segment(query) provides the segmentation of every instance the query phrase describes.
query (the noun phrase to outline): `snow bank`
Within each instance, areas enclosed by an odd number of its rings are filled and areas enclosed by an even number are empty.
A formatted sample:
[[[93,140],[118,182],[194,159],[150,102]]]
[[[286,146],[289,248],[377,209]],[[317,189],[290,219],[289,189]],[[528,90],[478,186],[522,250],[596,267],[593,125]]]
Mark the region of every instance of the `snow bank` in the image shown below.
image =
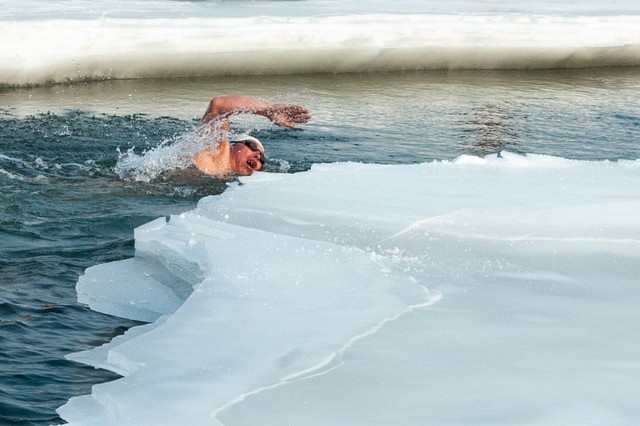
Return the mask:
[[[166,1],[93,2],[63,1],[52,11],[49,2],[32,0],[14,5],[9,3],[0,18],[0,85],[16,86],[102,79],[155,78],[206,76],[423,70],[440,69],[544,69],[610,66],[636,66],[640,64],[640,9],[629,1],[603,6],[595,2],[574,2],[555,5],[548,2],[458,2],[414,1],[405,3],[378,1],[365,4],[353,0],[342,2],[309,1],[301,2],[188,2]]]

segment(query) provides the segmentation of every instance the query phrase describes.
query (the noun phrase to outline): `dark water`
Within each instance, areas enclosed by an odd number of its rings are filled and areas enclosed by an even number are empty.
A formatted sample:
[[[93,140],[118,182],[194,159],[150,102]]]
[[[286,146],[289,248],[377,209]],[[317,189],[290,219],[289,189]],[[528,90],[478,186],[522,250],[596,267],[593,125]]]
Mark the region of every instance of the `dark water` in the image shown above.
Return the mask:
[[[318,162],[351,161],[386,163],[410,163],[453,158],[463,154],[485,155],[507,150],[518,153],[548,154],[581,160],[640,159],[640,73],[634,69],[539,72],[436,73],[344,76],[305,76],[234,80],[120,83],[104,82],[91,85],[5,91],[0,111],[0,417],[0,425],[41,425],[61,422],[54,410],[73,396],[88,393],[92,384],[114,379],[116,375],[66,361],[64,355],[104,343],[136,323],[93,312],[76,302],[75,282],[88,266],[133,256],[133,228],[154,219],[193,208],[200,197],[224,191],[225,183],[209,178],[146,183],[122,180],[114,171],[119,153],[132,147],[139,154],[191,131],[197,122],[186,114],[144,115],[148,106],[160,103],[156,99],[138,107],[138,113],[101,113],[95,104],[70,101],[71,109],[57,108],[55,112],[20,113],[27,100],[40,95],[39,107],[47,109],[47,102],[67,96],[77,100],[95,91],[101,94],[128,93],[157,93],[165,104],[209,93],[249,93],[271,98],[295,87],[294,100],[307,104],[315,114],[313,122],[300,131],[258,125],[253,134],[262,139],[268,152],[267,172],[299,172]],[[207,104],[203,102],[194,107],[194,118]]]
[[[187,123],[169,119],[150,120],[136,117],[93,117],[76,111],[62,115],[42,115],[18,119],[5,116],[0,122],[0,241],[0,377],[0,424],[47,424],[59,422],[54,410],[72,395],[89,393],[91,384],[114,379],[113,374],[65,361],[64,355],[100,344],[121,333],[134,323],[93,312],[75,302],[75,282],[84,269],[94,264],[130,257],[133,253],[132,228],[160,216],[192,207],[194,200],[174,197],[168,192],[160,195],[150,194],[136,186],[120,182],[111,171],[116,158],[115,146],[139,131],[152,140],[181,130]]]

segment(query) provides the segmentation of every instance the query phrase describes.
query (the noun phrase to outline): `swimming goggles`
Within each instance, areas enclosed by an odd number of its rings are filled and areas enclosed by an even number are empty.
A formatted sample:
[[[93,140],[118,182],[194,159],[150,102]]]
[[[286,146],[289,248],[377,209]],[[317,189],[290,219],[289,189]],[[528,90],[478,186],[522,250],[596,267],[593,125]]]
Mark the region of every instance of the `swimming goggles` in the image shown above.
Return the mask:
[[[259,161],[260,161],[262,165],[264,165],[266,160],[265,157],[264,153],[260,150],[258,146],[254,141],[249,140],[245,140],[243,141],[239,141],[236,143],[241,143],[248,147],[250,150],[256,152],[260,152],[260,154]]]

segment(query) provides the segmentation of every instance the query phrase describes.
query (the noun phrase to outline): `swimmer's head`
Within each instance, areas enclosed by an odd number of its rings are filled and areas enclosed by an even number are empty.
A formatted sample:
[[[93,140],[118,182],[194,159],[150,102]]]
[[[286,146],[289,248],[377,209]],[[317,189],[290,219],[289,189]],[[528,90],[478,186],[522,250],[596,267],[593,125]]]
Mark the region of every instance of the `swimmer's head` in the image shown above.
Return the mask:
[[[254,137],[246,135],[236,135],[230,138],[231,145],[230,154],[231,167],[235,173],[246,176],[250,175],[255,171],[260,170],[263,166],[265,161],[264,148],[260,141]]]

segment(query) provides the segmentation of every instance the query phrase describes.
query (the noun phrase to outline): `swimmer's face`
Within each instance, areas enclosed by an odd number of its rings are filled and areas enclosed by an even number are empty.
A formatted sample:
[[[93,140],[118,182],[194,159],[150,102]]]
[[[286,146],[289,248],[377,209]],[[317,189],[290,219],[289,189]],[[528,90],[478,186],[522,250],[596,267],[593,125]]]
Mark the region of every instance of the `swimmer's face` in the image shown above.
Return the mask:
[[[240,175],[246,176],[250,175],[255,171],[260,170],[263,166],[265,160],[264,155],[264,150],[253,141],[241,141],[233,144],[230,151],[231,157],[231,165],[234,172]]]

